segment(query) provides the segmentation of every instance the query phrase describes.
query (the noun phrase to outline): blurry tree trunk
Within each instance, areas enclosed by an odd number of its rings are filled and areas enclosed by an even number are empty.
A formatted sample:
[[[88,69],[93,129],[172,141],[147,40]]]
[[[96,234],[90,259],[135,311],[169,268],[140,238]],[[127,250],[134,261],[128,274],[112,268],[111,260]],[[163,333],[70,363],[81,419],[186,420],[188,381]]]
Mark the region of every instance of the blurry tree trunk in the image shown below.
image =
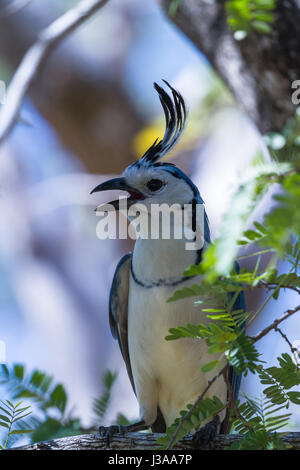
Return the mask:
[[[235,40],[228,26],[224,0],[207,1],[203,0],[181,0],[175,15],[171,19],[192,41],[207,58],[217,73],[225,82],[233,93],[237,101],[256,124],[262,133],[282,130],[288,118],[294,114],[295,108],[291,100],[292,90],[291,85],[294,80],[300,79],[300,10],[296,0],[277,0],[276,18],[270,35],[256,33],[252,31],[245,39],[239,41]],[[164,9],[167,13],[172,0],[161,0]]]
[[[64,42],[49,58],[43,70],[37,77],[30,91],[30,97],[41,113],[53,126],[57,132],[63,144],[81,159],[89,171],[100,173],[120,173],[128,163],[132,162],[132,156],[131,147],[133,138],[143,124],[122,89],[119,70],[122,66],[122,57],[106,59],[108,63],[99,66],[86,57],[84,52],[80,47],[80,42],[72,37]],[[26,51],[36,39],[38,32],[53,20],[43,6],[30,4],[27,8],[22,9],[17,13],[0,19],[0,55],[6,62],[10,69],[14,71]],[[101,47],[99,47],[99,55],[101,58]]]

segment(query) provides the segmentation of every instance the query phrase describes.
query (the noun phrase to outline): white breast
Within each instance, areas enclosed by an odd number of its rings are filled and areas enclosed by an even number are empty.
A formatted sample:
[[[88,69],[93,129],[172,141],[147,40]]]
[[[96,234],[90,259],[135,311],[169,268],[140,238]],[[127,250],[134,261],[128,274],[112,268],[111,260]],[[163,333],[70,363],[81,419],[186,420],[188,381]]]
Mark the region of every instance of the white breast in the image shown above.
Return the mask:
[[[188,403],[193,403],[202,392],[210,377],[214,375],[215,371],[205,374],[201,370],[202,365],[219,357],[207,353],[206,341],[187,338],[171,341],[165,341],[169,328],[189,323],[198,324],[207,322],[205,315],[194,303],[194,297],[169,303],[165,302],[178,288],[195,283],[197,279],[193,278],[173,288],[164,286],[148,288],[137,285],[131,275],[128,311],[128,330],[130,358],[137,395],[140,407],[140,417],[150,424],[155,421],[157,406],[161,409],[167,425],[170,425],[179,414],[180,410],[185,408]],[[210,390],[208,396],[216,395],[222,400],[226,400],[226,388],[222,377],[215,384]]]

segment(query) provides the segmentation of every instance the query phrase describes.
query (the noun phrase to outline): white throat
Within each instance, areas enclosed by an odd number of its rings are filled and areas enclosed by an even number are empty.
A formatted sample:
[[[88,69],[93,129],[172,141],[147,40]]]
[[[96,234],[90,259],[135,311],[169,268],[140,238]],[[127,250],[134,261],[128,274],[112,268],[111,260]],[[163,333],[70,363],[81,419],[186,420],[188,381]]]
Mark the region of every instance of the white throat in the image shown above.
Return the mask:
[[[171,284],[180,281],[184,276],[184,270],[189,266],[197,262],[198,255],[197,251],[186,250],[186,240],[164,240],[138,239],[135,244],[132,262],[132,267],[135,278],[141,283],[147,286],[154,284]]]
[[[192,224],[192,211],[189,212],[184,224],[187,231],[183,231],[183,226],[179,219],[173,218],[169,219],[170,230],[167,232],[173,235],[166,240],[159,229],[159,235],[156,240],[152,235],[145,238],[138,238],[135,244],[133,253],[132,268],[134,277],[141,283],[147,286],[155,284],[170,284],[178,282],[184,277],[184,271],[187,267],[200,261],[199,256],[199,252],[204,244],[204,232],[203,205],[197,206],[197,215],[196,232],[192,232],[191,228]],[[180,226],[181,237],[177,239],[174,235],[174,224],[178,227]],[[142,219],[150,225],[153,221],[153,216],[152,219],[149,215]],[[197,241],[195,244],[191,237]],[[195,245],[192,250],[191,245]]]

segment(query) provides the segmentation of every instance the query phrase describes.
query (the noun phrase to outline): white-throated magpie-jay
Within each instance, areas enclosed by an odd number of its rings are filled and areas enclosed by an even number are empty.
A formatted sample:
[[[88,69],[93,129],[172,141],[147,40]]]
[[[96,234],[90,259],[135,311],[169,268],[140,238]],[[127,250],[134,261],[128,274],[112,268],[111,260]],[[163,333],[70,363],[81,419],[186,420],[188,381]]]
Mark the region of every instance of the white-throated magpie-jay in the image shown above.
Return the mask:
[[[140,422],[130,428],[136,430],[148,427],[157,432],[163,432],[179,415],[179,411],[185,408],[188,403],[193,403],[201,393],[215,372],[204,373],[201,369],[202,365],[215,359],[218,355],[208,354],[205,341],[188,338],[184,338],[174,341],[165,341],[169,328],[190,323],[195,324],[208,323],[205,313],[195,306],[192,297],[167,304],[167,299],[171,297],[176,289],[194,284],[198,279],[184,277],[183,272],[189,265],[198,264],[201,260],[202,251],[210,241],[210,232],[207,218],[199,191],[187,175],[172,164],[159,161],[177,142],[184,128],[186,117],[186,110],[183,97],[166,82],[171,94],[155,83],[154,87],[158,94],[165,115],[166,125],[164,137],[160,140],[156,140],[139,161],[126,168],[122,177],[107,181],[97,186],[92,192],[120,189],[130,193],[127,201],[128,207],[141,201],[148,209],[153,204],[169,204],[190,205],[203,208],[203,216],[200,220],[201,227],[196,226],[199,222],[193,213],[191,223],[193,232],[200,228],[203,238],[203,246],[196,250],[186,250],[186,239],[141,238],[137,239],[133,253],[125,255],[120,261],[116,269],[111,289],[109,307],[109,320],[113,337],[117,338],[132,386],[140,406]],[[207,396],[216,395],[225,402],[227,398],[227,387],[222,375],[210,388]],[[230,378],[235,395],[239,386],[239,379],[231,369]],[[235,309],[241,309],[243,302],[243,294],[239,294],[235,304]],[[225,411],[220,417],[225,433]],[[115,209],[119,209],[119,201],[110,202]]]

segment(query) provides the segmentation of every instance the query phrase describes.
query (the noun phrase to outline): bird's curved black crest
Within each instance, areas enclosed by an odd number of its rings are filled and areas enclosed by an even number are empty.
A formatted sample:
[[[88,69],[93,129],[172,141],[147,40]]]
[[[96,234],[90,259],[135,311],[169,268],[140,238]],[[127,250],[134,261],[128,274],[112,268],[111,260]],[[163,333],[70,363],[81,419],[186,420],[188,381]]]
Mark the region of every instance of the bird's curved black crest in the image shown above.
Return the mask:
[[[157,139],[141,158],[145,162],[150,163],[154,163],[168,152],[177,142],[183,131],[186,119],[186,109],[184,100],[180,93],[176,90],[165,80],[163,80],[173,94],[170,95],[156,83],[154,83],[154,87],[158,94],[165,115],[166,127],[164,136],[162,140]]]

